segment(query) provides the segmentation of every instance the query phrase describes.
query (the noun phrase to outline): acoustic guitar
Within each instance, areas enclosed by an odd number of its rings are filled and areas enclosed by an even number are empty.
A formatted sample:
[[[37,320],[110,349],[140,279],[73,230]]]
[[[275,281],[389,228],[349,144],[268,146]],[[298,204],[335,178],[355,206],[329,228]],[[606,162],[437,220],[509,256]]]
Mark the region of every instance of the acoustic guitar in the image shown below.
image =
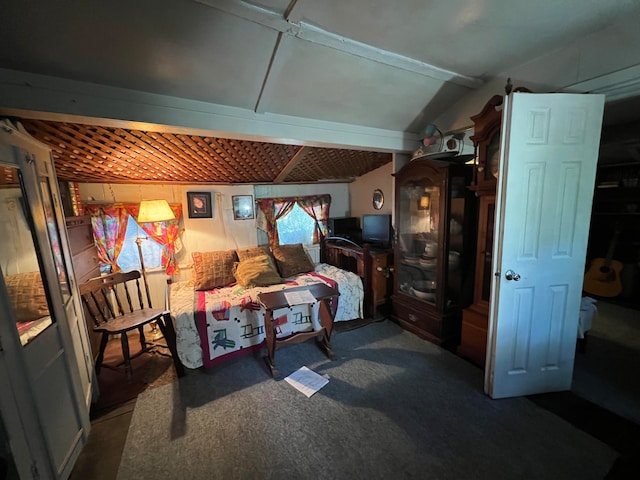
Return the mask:
[[[607,252],[606,258],[594,258],[588,270],[585,274],[583,289],[586,293],[602,297],[614,297],[619,295],[622,291],[622,284],[620,278],[620,273],[623,267],[621,262],[612,259],[618,237],[621,231],[616,229]]]

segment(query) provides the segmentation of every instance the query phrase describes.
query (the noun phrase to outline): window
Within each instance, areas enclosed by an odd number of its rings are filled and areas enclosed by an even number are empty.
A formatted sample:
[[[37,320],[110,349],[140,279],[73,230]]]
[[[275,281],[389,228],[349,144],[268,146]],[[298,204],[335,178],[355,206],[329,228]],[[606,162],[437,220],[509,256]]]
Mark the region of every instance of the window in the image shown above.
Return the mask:
[[[276,221],[276,227],[278,231],[279,242],[281,245],[302,243],[303,244],[312,244],[316,222],[296,203],[291,211],[284,217]]]
[[[129,216],[127,226],[125,238],[121,251],[117,259],[117,263],[124,272],[134,270],[138,270],[141,268],[136,240],[138,237],[142,238],[141,244],[142,248],[144,265],[146,269],[162,267],[162,246],[147,235],[137,223],[132,216]]]
[[[258,223],[258,228],[266,232],[268,238],[268,242],[271,247],[284,244],[300,243],[307,244],[316,244],[320,242],[323,235],[326,235],[331,199],[329,194],[295,197],[285,197],[271,198],[267,197],[258,199],[257,204],[261,213]]]

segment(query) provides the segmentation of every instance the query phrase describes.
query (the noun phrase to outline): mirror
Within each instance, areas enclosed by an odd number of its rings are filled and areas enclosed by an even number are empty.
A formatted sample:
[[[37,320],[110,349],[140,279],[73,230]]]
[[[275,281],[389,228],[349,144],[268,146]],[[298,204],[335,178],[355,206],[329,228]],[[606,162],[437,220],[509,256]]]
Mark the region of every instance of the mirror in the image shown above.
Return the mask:
[[[372,203],[375,210],[380,210],[382,207],[384,203],[384,196],[382,190],[378,189],[376,189],[375,191],[374,189]]]
[[[18,169],[0,163],[0,227],[3,232],[3,247],[0,251],[0,266],[8,294],[21,344],[26,346],[53,322],[50,313],[48,299],[41,273],[36,247],[30,226],[32,222],[21,184],[22,180]]]
[[[53,206],[52,194],[50,186],[46,179],[42,179],[40,183],[46,224],[49,236],[59,282],[65,304],[70,300],[71,295],[67,278],[67,274],[63,256],[58,227],[57,220]]]

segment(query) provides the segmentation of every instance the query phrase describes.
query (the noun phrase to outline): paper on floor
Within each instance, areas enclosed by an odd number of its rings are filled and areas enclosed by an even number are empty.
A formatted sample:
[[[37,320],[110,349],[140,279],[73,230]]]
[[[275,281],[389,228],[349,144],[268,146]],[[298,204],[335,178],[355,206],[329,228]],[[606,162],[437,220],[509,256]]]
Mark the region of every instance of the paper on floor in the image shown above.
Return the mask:
[[[290,384],[295,388],[306,395],[308,397],[310,397],[329,382],[329,380],[311,370],[305,366],[304,366],[299,369],[288,376],[284,380]]]

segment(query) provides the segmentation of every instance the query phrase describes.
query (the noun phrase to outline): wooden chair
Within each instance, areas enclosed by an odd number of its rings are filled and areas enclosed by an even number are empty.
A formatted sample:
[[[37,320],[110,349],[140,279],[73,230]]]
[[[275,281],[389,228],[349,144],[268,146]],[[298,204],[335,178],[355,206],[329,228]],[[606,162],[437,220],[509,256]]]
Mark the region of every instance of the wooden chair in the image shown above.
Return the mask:
[[[115,366],[124,365],[127,378],[131,380],[133,373],[131,359],[156,347],[168,348],[173,361],[178,377],[184,376],[184,368],[178,357],[176,343],[176,334],[169,311],[160,309],[153,309],[148,299],[149,306],[145,308],[140,282],[141,275],[138,270],[126,273],[117,273],[92,279],[80,286],[80,293],[85,309],[85,313],[91,317],[95,325],[93,330],[102,334],[100,348],[95,367],[98,375],[103,362],[104,352],[110,335],[120,334],[124,361]],[[147,342],[144,333],[144,325],[156,321],[166,341],[166,345]],[[141,346],[141,350],[132,357],[130,353],[127,332],[138,328]],[[107,364],[103,366],[115,367]]]

